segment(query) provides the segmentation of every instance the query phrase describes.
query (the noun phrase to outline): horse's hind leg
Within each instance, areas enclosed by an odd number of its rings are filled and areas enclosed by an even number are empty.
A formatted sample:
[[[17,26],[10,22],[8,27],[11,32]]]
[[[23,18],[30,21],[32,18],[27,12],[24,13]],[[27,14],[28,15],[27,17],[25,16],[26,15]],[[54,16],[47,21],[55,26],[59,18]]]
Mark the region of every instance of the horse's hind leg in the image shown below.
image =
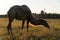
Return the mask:
[[[9,22],[7,27],[7,29],[10,36],[12,35],[13,36],[13,33],[12,33],[12,27],[11,27],[11,23],[12,23],[13,19],[9,19]],[[11,34],[11,35],[10,34]]]

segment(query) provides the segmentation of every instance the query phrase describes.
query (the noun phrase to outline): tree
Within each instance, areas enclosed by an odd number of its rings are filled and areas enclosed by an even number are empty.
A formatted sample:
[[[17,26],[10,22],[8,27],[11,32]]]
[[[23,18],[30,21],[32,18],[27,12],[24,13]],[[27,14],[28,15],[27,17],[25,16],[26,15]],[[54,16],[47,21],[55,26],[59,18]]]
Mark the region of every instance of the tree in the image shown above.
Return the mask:
[[[44,12],[45,11],[41,10],[41,15],[42,19],[44,16]]]

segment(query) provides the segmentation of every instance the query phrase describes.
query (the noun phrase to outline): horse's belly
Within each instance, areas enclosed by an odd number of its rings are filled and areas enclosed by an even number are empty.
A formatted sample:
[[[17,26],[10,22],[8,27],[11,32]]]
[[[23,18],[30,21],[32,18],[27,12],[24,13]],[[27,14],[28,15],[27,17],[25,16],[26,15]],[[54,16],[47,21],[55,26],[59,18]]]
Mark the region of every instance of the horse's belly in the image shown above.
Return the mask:
[[[17,17],[15,17],[15,19],[20,20],[26,20],[26,18],[21,17],[23,18]]]
[[[17,15],[15,18],[19,20],[26,20],[26,15]]]

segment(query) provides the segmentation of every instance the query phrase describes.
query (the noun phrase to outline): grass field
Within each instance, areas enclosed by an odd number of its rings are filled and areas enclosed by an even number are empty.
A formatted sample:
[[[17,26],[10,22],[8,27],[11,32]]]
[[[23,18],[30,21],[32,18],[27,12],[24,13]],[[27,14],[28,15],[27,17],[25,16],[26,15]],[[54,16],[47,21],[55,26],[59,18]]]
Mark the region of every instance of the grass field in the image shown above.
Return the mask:
[[[21,26],[22,21],[17,20],[15,19],[12,24],[12,29],[13,33],[16,37],[16,39],[14,40],[60,40],[60,19],[45,19],[48,23],[50,27],[50,29],[46,28],[42,25],[33,25],[29,23],[29,32],[27,34],[26,29],[26,22],[24,28],[22,31]],[[7,28],[8,22],[8,18],[0,18],[0,40],[11,40],[10,36],[8,35]],[[19,28],[20,26],[20,30]]]

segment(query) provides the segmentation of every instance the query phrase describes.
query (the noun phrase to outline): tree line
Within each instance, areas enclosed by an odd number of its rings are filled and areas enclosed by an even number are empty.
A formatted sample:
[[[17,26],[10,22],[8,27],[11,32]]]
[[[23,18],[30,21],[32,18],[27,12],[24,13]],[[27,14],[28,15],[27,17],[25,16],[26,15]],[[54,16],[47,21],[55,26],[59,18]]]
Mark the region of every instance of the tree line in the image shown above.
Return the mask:
[[[33,15],[39,18],[43,18],[48,19],[46,18],[51,19],[60,19],[60,14],[56,13],[48,13],[42,10],[41,9],[41,13],[37,14],[38,13],[33,13]]]
[[[37,14],[39,13],[32,13],[35,17],[40,18],[51,19],[60,19],[60,14],[56,13],[50,13],[44,12],[42,9],[41,13]],[[8,18],[7,14],[5,15],[0,15],[0,18]]]

